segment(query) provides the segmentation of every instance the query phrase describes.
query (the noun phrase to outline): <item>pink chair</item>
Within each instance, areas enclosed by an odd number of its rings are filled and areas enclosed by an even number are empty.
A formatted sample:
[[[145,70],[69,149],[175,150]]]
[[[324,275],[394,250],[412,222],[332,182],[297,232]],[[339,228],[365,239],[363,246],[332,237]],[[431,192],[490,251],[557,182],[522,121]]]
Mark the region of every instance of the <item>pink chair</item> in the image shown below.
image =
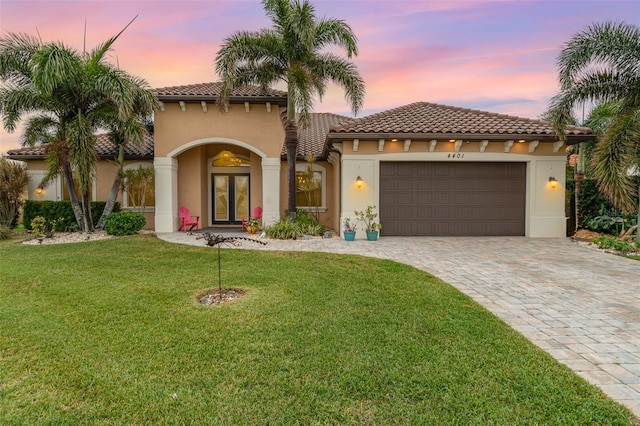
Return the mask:
[[[259,220],[263,219],[262,218],[262,214],[263,210],[261,206],[257,206],[253,211],[250,217],[251,218],[255,218]],[[246,228],[247,222],[247,221],[243,216],[242,221],[242,232],[244,232]]]
[[[185,232],[192,231],[195,226],[196,232],[198,229],[200,216],[195,216],[191,215],[189,209],[185,207],[179,207],[179,214],[181,222],[180,229],[179,227],[178,231],[184,229]],[[189,229],[186,228],[189,227]]]

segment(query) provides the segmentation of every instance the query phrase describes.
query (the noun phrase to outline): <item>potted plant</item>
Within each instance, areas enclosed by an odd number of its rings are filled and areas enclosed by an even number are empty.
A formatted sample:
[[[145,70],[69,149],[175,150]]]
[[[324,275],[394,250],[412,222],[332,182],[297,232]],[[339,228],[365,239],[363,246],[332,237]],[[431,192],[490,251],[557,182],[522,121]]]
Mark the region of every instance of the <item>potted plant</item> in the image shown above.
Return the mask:
[[[378,237],[379,230],[382,228],[381,224],[377,223],[376,220],[378,213],[375,212],[376,208],[375,206],[367,206],[365,210],[361,211],[354,211],[354,213],[358,219],[360,221],[364,223],[367,236],[367,240],[372,241],[376,241]]]
[[[259,229],[260,225],[259,223],[259,219],[256,217],[252,217],[247,220],[246,228],[247,232],[251,234],[255,234]]]
[[[347,216],[344,220],[344,232],[343,230],[344,237],[346,241],[353,241],[355,240],[356,228],[355,226],[350,223],[352,223],[350,218]]]

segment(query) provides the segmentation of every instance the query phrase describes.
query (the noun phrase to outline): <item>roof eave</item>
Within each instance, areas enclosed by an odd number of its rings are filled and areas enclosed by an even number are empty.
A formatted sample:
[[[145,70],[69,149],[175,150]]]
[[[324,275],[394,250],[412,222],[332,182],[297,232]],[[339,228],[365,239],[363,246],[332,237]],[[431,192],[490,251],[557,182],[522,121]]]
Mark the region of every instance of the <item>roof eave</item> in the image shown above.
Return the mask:
[[[586,142],[594,141],[597,137],[595,134],[586,134],[582,135],[566,135],[566,142],[564,142],[568,145],[574,145]]]
[[[328,137],[329,140],[366,139],[390,139],[443,140],[457,139],[468,140],[491,140],[495,141],[520,140],[530,141],[537,140],[541,142],[554,142],[559,139],[554,135],[546,134],[488,134],[466,133],[369,133],[347,132],[329,132]]]
[[[157,95],[158,100],[162,102],[180,102],[178,101],[195,102],[208,101],[217,103],[219,96],[213,95]],[[268,102],[282,106],[286,106],[287,102],[286,98],[269,96],[233,96],[229,98],[229,103],[242,103],[246,102],[253,103],[264,103]]]
[[[44,160],[46,156],[42,155],[21,155],[9,154],[8,153],[7,158],[14,160],[20,161],[31,160]]]

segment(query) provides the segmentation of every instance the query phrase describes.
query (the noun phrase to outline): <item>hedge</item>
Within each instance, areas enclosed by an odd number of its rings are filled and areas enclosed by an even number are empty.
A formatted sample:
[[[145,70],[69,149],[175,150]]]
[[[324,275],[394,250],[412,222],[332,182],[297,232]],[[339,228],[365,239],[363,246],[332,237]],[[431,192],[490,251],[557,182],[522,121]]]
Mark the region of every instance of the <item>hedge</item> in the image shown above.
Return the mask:
[[[70,201],[43,201],[27,200],[24,205],[23,218],[23,223],[26,229],[31,230],[31,220],[38,216],[42,216],[48,221],[56,221],[56,226],[55,230],[59,232],[69,230],[67,229],[77,227],[77,224]],[[91,202],[91,210],[94,226],[96,225],[106,205],[106,201],[98,201],[96,202]],[[114,206],[113,212],[120,212],[120,205],[117,201]]]
[[[592,219],[600,215],[600,211],[602,207],[609,212],[617,211],[604,195],[599,192],[595,179],[584,179],[582,182],[579,198],[578,228],[588,228],[587,223]],[[568,174],[567,184],[568,200],[571,206],[571,211],[573,211],[574,205],[572,198],[574,197],[575,183],[572,176]],[[636,177],[634,186],[637,188],[640,184],[640,177]]]
[[[146,220],[142,213],[124,211],[122,212],[115,212],[108,215],[105,222],[105,231],[110,235],[122,236],[123,235],[131,235],[135,234],[145,226]]]

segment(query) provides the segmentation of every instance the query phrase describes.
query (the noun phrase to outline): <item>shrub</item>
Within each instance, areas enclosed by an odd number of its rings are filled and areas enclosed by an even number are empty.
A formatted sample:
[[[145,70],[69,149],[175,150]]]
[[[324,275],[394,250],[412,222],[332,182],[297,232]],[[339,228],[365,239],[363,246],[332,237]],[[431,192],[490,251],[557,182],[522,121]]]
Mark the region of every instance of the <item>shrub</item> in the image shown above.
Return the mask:
[[[24,167],[19,163],[8,160],[0,156],[0,223],[9,228],[15,226],[19,211],[24,201],[22,196],[28,185],[29,177]]]
[[[296,239],[303,236],[303,234],[295,222],[290,222],[286,220],[282,220],[273,225],[265,227],[264,230],[267,236],[277,239]]]
[[[608,249],[613,249],[625,253],[635,251],[640,247],[640,242],[630,243],[632,242],[619,240],[613,237],[608,236],[604,235],[600,235],[600,236],[592,240],[599,248]]]
[[[264,231],[268,237],[278,239],[296,239],[301,237],[304,235],[321,235],[325,233],[326,228],[318,222],[312,214],[305,210],[297,209],[295,218],[293,222],[289,222],[288,220],[282,220],[271,226],[264,227]],[[285,212],[285,216],[288,216],[287,212]]]
[[[10,236],[10,230],[7,226],[1,225],[0,226],[0,240],[4,240],[9,238]]]
[[[585,179],[582,183],[580,191],[579,200],[580,205],[579,210],[578,224],[580,228],[587,228],[590,220],[602,215],[600,211],[611,212],[617,211],[604,195],[600,193],[597,187],[596,181],[592,179]],[[635,187],[637,188],[640,183],[640,177],[635,177]],[[612,214],[608,216],[616,216]]]
[[[115,235],[119,236],[124,235],[131,235],[135,234],[145,226],[146,220],[142,214],[135,212],[124,211],[122,212],[115,212],[108,215],[105,222],[105,230],[110,235]]]
[[[37,216],[30,222],[30,226],[34,234],[38,236],[43,236],[47,238],[51,238],[55,232],[57,220],[48,220],[41,216]]]
[[[298,225],[299,229],[302,233],[302,234],[311,235],[320,235],[324,234],[325,230],[325,227],[318,223],[313,223],[315,224],[306,224],[302,225],[302,224]]]
[[[77,228],[77,224],[70,201],[41,201],[27,200],[24,207],[23,222],[29,230],[31,222],[35,217],[40,216],[44,217],[48,221],[56,221],[55,231],[64,231],[73,228]],[[97,222],[104,209],[106,202],[102,201],[91,202],[92,218],[94,222],[94,227]],[[120,212],[120,204],[116,203],[112,212]]]

